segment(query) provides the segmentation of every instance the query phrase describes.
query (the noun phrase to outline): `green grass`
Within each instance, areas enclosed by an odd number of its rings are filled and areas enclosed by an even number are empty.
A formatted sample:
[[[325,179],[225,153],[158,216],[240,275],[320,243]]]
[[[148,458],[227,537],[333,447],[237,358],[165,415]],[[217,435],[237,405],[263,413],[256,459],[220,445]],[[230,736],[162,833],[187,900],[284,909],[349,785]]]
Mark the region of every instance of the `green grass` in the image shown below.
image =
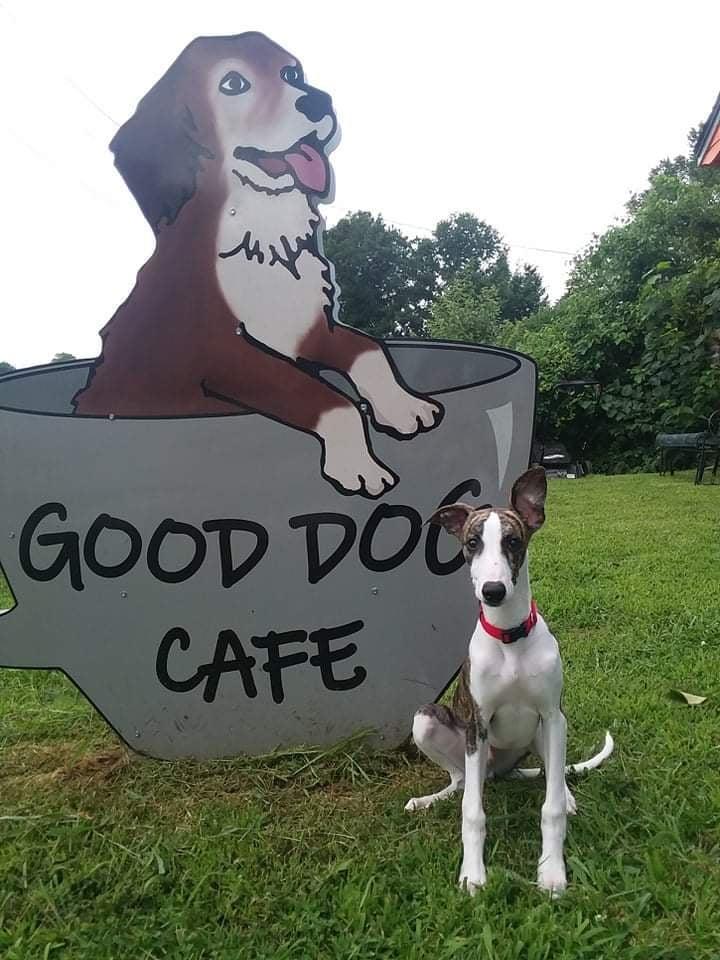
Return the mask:
[[[654,476],[600,477],[550,484],[547,526],[533,544],[533,582],[540,607],[561,641],[565,664],[570,759],[583,757],[599,745],[608,726],[617,740],[616,754],[605,768],[575,782],[579,814],[570,824],[566,849],[571,885],[564,899],[551,903],[534,886],[543,784],[492,783],[487,790],[489,887],[472,900],[455,888],[459,856],[460,801],[457,797],[421,815],[404,814],[404,800],[443,782],[443,776],[409,750],[371,757],[355,742],[327,754],[310,751],[228,762],[166,764],[125,757],[114,736],[63,676],[36,672],[0,671],[2,766],[0,775],[0,955],[7,960],[160,960],[312,960],[366,958],[549,960],[621,957],[630,960],[695,960],[720,957],[720,488],[693,486],[688,474],[665,479]],[[703,706],[689,707],[666,696],[674,686],[709,697]]]

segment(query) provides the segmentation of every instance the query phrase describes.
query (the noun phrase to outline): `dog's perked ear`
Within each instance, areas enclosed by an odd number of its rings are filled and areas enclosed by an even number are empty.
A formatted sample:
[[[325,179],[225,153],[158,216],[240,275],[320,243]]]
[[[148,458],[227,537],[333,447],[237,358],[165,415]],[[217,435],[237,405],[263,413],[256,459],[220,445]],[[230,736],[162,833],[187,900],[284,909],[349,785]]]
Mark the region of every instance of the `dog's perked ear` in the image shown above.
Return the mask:
[[[135,113],[117,132],[109,146],[115,157],[115,164],[152,228],[157,233],[163,221],[170,224],[175,220],[185,203],[194,195],[202,158],[213,159],[211,148],[197,141],[198,131],[189,107],[181,102],[179,76],[181,69],[179,58],[140,102]]]
[[[543,525],[545,518],[544,510],[547,492],[547,482],[545,470],[538,466],[530,469],[520,476],[513,486],[511,497],[511,505],[524,521],[531,534],[537,530]]]
[[[453,504],[445,505],[437,509],[426,522],[429,524],[437,524],[443,526],[446,531],[460,539],[467,520],[470,514],[474,512],[477,508],[471,506],[461,502]]]

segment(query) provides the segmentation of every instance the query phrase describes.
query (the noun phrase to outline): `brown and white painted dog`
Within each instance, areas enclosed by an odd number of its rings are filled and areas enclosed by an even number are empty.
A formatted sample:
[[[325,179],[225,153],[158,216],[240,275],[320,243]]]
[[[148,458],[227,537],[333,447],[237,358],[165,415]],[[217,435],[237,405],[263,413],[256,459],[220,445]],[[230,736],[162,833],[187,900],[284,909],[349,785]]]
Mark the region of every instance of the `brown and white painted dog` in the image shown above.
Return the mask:
[[[318,202],[329,199],[333,184],[328,155],[338,141],[338,127],[330,96],[306,83],[299,60],[259,33],[202,38],[193,41],[140,103],[134,116],[118,131],[111,145],[117,167],[156,234],[156,250],[140,272],[134,290],[102,331],[103,347],[85,386],[74,398],[76,414],[126,417],[218,415],[255,411],[317,437],[322,445],[322,472],[341,492],[380,496],[397,482],[397,476],[371,453],[366,420],[354,402],[317,375],[320,369],[334,369],[347,377],[368,406],[374,427],[402,439],[437,425],[442,417],[441,405],[414,394],[402,383],[383,344],[337,321],[338,292],[332,266],[323,254]]]
[[[458,680],[451,708],[431,703],[415,713],[412,738],[423,753],[450,773],[451,783],[433,795],[410,799],[405,808],[410,811],[422,809],[464,787],[462,810],[463,859],[459,884],[472,893],[487,882],[483,851],[486,833],[482,797],[485,779],[507,775],[528,778],[540,775],[540,769],[519,769],[515,766],[532,747],[543,760],[546,774],[546,796],[542,811],[542,850],[538,867],[538,886],[556,896],[567,887],[563,850],[567,813],[575,813],[576,806],[565,780],[566,773],[594,769],[612,753],[614,743],[608,731],[603,749],[587,761],[566,767],[566,720],[561,708],[563,680],[562,665],[557,641],[536,609],[530,590],[527,550],[531,535],[543,525],[547,485],[544,469],[536,466],[521,476],[513,486],[510,509],[477,508],[461,503],[440,507],[430,519],[461,540],[481,614],[470,642],[469,655]]]

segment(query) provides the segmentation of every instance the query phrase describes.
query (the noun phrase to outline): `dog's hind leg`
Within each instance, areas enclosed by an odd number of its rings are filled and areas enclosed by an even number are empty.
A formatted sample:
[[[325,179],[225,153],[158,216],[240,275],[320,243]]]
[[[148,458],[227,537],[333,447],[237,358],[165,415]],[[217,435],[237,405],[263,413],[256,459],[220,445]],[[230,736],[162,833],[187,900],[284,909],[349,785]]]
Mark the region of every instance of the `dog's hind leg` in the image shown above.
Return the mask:
[[[440,791],[426,796],[411,798],[405,806],[405,810],[412,811],[426,808],[463,788],[465,763],[465,728],[459,724],[454,713],[448,707],[437,704],[428,704],[417,711],[414,717],[412,731],[414,741],[423,754],[448,772],[451,782]]]

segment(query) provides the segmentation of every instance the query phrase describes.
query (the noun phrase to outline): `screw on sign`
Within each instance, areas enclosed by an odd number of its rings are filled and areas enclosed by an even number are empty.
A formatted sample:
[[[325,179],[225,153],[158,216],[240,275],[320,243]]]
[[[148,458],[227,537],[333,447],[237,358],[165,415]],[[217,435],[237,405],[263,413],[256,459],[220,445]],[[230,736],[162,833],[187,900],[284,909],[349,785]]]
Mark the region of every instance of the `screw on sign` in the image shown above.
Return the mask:
[[[195,40],[179,55],[112,140],[115,163],[157,238],[155,248],[129,297],[103,327],[101,357],[13,372],[0,378],[0,495],[3,503],[0,560],[17,603],[0,617],[0,665],[63,669],[133,749],[158,757],[218,757],[300,743],[330,743],[370,726],[386,747],[405,739],[415,707],[440,694],[464,657],[468,624],[475,614],[459,570],[463,559],[423,521],[442,503],[462,499],[479,504],[502,501],[529,459],[536,379],[534,362],[512,352],[469,344],[377,340],[343,325],[333,267],[323,252],[321,204],[333,198],[330,154],[340,139],[332,99],[309,83],[297,58],[258,33]]]

